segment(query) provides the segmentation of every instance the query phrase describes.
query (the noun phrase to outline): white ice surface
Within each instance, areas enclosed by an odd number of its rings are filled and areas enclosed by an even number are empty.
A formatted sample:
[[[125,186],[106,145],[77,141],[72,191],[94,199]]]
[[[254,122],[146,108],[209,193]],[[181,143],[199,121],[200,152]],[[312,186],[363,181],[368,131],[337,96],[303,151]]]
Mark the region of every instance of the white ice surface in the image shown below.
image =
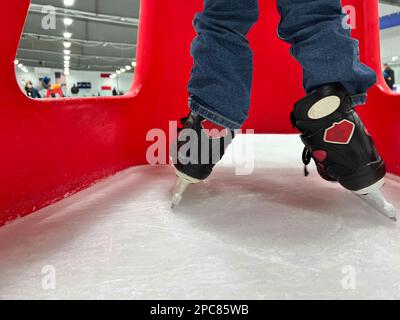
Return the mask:
[[[0,229],[0,298],[75,299],[253,299],[370,298],[400,298],[400,227],[369,208],[355,196],[336,185],[321,180],[313,168],[308,179],[303,176],[301,157],[302,146],[297,136],[255,136],[256,166],[253,175],[237,176],[232,166],[225,163],[219,166],[209,181],[189,188],[179,208],[171,213],[170,198],[175,176],[171,167],[138,167],[129,169],[71,197]],[[400,209],[400,182],[394,178],[388,178],[383,192]],[[48,290],[42,289],[43,266],[54,266],[56,273],[56,289]],[[347,290],[342,287],[343,279],[352,274],[355,270],[355,290]],[[251,136],[238,136],[234,147],[241,147]]]

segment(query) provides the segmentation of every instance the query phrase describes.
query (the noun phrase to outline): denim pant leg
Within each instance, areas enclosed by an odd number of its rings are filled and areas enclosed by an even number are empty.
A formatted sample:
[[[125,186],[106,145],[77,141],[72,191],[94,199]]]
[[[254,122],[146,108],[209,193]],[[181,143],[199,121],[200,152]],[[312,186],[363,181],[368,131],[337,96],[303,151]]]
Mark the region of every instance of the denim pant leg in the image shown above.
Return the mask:
[[[197,14],[194,21],[194,25],[197,35],[192,44],[191,51],[194,63],[188,89],[190,95],[189,104],[192,111],[217,124],[232,129],[239,129],[247,117],[250,104],[250,96],[252,80],[253,58],[246,36],[249,31],[258,19],[258,0],[204,0],[205,7],[203,12]]]
[[[343,13],[340,0],[320,0],[316,1],[304,0],[277,0],[279,10],[281,14],[281,21],[278,33],[281,38],[291,44],[291,53],[302,65],[304,73],[304,87],[308,93],[319,86],[337,82],[342,83],[352,96],[354,104],[361,104],[365,102],[366,92],[376,81],[376,74],[368,67],[360,62],[358,41],[350,37],[350,29],[344,27],[347,18]]]

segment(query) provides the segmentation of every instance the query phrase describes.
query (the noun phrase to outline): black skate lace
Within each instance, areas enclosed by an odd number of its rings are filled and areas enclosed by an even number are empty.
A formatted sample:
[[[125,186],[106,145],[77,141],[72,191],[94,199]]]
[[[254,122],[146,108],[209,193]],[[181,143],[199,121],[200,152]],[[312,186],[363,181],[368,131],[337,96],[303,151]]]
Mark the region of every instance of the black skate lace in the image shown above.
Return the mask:
[[[311,153],[307,147],[306,146],[303,150],[302,155],[302,160],[304,164],[304,175],[307,177],[309,174],[309,172],[307,167],[310,163],[312,158],[312,154]],[[290,115],[290,117],[293,128],[295,128],[301,131],[300,128],[297,127],[296,122],[296,118],[294,114],[294,112],[293,111]]]
[[[302,160],[304,164],[304,175],[307,176],[309,175],[309,172],[307,167],[310,163],[312,158],[312,154],[311,153],[307,147],[305,147],[302,154]]]

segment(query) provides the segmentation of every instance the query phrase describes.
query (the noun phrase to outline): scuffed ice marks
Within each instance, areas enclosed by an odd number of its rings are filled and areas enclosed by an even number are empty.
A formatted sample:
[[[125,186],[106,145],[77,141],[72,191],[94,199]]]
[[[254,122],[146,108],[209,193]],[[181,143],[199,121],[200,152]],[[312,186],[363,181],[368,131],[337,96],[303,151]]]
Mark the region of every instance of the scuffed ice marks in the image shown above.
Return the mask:
[[[127,170],[71,197],[0,229],[0,298],[71,299],[233,299],[400,298],[400,277],[397,272],[400,261],[400,228],[374,212],[353,195],[336,185],[321,180],[314,169],[309,178],[304,178],[299,156],[302,146],[297,136],[256,136],[255,174],[248,176],[234,176],[235,170],[228,164],[219,165],[214,174],[206,183],[191,186],[176,211],[170,211],[170,197],[174,182],[174,170],[170,167],[136,167]],[[46,266],[54,266],[56,289],[42,289],[43,276],[42,269]],[[399,182],[388,178],[385,193],[399,207]],[[246,143],[246,137],[239,137],[235,143]]]

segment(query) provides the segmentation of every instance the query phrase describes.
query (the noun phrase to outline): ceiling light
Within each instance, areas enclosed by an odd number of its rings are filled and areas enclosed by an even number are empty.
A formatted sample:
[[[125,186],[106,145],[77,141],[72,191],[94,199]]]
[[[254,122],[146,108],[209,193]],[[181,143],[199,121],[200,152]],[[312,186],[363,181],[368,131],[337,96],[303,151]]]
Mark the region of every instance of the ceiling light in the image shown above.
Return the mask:
[[[122,73],[126,72],[126,69],[125,68],[121,68],[120,70]]]
[[[72,33],[68,32],[64,32],[63,35],[65,39],[70,39],[72,37]]]
[[[19,64],[19,60],[14,60],[14,64],[17,65]]]
[[[71,47],[72,43],[67,41],[64,41],[63,44],[66,49],[69,49]]]
[[[75,0],[64,0],[63,3],[64,1],[64,6],[69,7],[69,6],[73,6],[75,2]]]
[[[70,55],[71,53],[71,51],[69,50],[64,50],[64,54],[66,55]]]
[[[137,64],[136,61],[134,61],[131,63],[133,67],[136,67]]]
[[[23,68],[23,64],[19,63],[17,66],[19,66],[17,67],[22,69]]]
[[[129,71],[130,69],[131,71],[132,67],[128,65],[128,66],[125,67],[125,69]]]
[[[122,73],[121,72],[120,70],[116,70],[116,74],[118,75]]]
[[[64,56],[64,60],[66,61],[70,61],[71,57],[69,56]]]
[[[394,56],[393,58],[392,56],[392,60],[393,62],[399,60],[399,57],[398,56]]]
[[[22,71],[26,73],[28,72],[28,70],[25,66],[23,69],[22,67]]]
[[[63,21],[65,26],[71,26],[73,22],[73,19],[72,19],[68,17],[65,17]]]

